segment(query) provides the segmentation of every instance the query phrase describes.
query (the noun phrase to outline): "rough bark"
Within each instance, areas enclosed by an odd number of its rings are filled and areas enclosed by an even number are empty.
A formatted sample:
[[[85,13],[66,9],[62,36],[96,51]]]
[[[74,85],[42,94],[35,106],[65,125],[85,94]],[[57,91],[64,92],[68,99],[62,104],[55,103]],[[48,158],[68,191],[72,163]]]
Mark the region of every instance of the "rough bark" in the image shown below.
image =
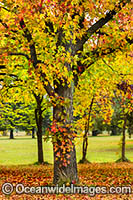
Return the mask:
[[[64,87],[60,84],[56,83],[57,87],[55,90],[55,91],[59,96],[64,98],[65,99],[69,99],[69,105],[65,106],[60,106],[62,105],[58,104],[53,108],[53,120],[60,124],[61,126],[66,128],[67,132],[67,135],[65,136],[64,135],[61,137],[65,137],[65,145],[64,144],[65,150],[65,156],[63,153],[61,148],[58,149],[58,153],[60,153],[60,158],[59,157],[57,160],[57,153],[54,148],[54,176],[53,183],[56,184],[60,184],[74,182],[78,182],[77,168],[76,157],[76,153],[75,146],[73,142],[74,137],[69,135],[71,135],[71,128],[68,126],[72,124],[73,116],[73,94],[72,87],[71,85],[70,89],[66,83]],[[61,159],[59,159],[63,156],[67,159],[66,157],[68,154],[69,158],[69,160],[68,158],[69,164],[66,165],[68,166],[63,166],[62,163]],[[56,142],[53,143],[53,147],[57,144],[60,148],[61,142],[55,134]],[[67,151],[68,140],[71,144],[70,152],[69,150]]]

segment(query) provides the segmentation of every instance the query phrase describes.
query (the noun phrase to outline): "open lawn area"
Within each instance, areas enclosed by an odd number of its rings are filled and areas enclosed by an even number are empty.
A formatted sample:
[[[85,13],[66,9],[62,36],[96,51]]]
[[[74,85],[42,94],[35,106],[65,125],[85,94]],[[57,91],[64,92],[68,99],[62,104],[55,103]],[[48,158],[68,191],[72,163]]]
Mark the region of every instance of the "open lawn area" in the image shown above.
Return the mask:
[[[24,136],[22,137],[16,136],[16,138],[12,140],[11,140],[7,137],[0,137],[0,165],[22,165],[33,164],[37,162],[37,141],[36,139],[32,139],[31,136]],[[88,152],[87,157],[90,162],[96,162],[100,163],[107,162],[115,162],[120,156],[120,142],[121,136],[102,136],[92,137],[90,136],[88,140]],[[53,163],[53,157],[52,144],[49,140],[49,142],[45,142],[43,143],[44,155],[44,159],[46,162]],[[127,135],[126,144],[126,157],[131,161],[133,161],[133,139],[129,139]],[[76,143],[77,157],[77,161],[81,160],[82,152],[82,140],[77,138]]]

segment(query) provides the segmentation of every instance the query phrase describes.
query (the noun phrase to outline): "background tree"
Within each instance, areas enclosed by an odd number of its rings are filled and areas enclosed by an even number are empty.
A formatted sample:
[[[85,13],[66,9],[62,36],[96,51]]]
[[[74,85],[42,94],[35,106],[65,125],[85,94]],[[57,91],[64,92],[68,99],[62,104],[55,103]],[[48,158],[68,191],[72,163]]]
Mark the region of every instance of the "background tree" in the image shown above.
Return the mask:
[[[111,80],[112,75],[108,73],[104,77],[103,74],[103,69],[105,74],[105,69],[98,65],[98,63],[92,68],[94,69],[90,69],[80,77],[78,86],[75,90],[74,99],[74,115],[79,117],[80,118],[76,120],[75,126],[76,128],[80,133],[80,129],[81,131],[80,135],[84,134],[83,135],[83,146],[82,150],[83,152],[82,159],[79,161],[82,163],[87,162],[86,158],[88,145],[88,135],[90,135],[90,130],[92,131],[92,135],[94,135],[93,129],[94,131],[95,129],[95,137],[96,135],[97,126],[102,133],[103,124],[102,126],[102,121],[108,123],[110,122],[113,111],[111,107],[112,91],[113,84],[109,84],[112,83],[112,78]],[[92,73],[92,70],[95,70],[95,73]],[[110,81],[109,79],[110,76]]]
[[[1,118],[1,124],[4,129],[9,130],[10,130],[10,139],[14,139],[14,137],[13,133],[15,129],[19,129],[18,130],[22,129],[22,127],[26,129],[28,128],[35,127],[35,121],[31,124],[30,120],[31,114],[31,112],[33,116],[33,110],[30,109],[30,106],[26,106],[24,103],[24,102],[11,99],[10,98],[8,95],[9,99],[5,102],[1,102],[1,108],[0,112]],[[30,112],[30,116],[29,114]]]
[[[127,162],[130,161],[126,158],[125,153],[125,143],[126,133],[126,129],[127,125],[128,117],[132,112],[133,110],[132,105],[131,101],[132,102],[133,91],[131,86],[129,85],[128,81],[122,81],[121,83],[117,84],[117,85],[119,92],[117,94],[120,101],[121,109],[121,116],[122,120],[121,118],[122,133],[121,150],[121,158],[117,160],[117,162],[121,161],[122,162]]]
[[[43,155],[43,151],[42,136],[43,135],[42,128],[43,117],[43,113],[47,108],[47,102],[43,96],[43,90],[41,94],[38,93],[38,88],[36,84],[37,83],[32,80],[28,80],[28,82],[25,78],[26,83],[21,81],[22,80],[17,77],[20,75],[16,75],[17,79],[13,80],[11,74],[11,76],[2,78],[3,87],[1,90],[3,94],[5,92],[4,98],[6,102],[7,102],[10,97],[11,99],[11,95],[13,92],[13,99],[15,99],[17,103],[21,101],[26,105],[21,108],[21,103],[18,103],[17,111],[19,108],[23,113],[23,108],[25,112],[23,116],[24,116],[25,120],[24,120],[21,115],[19,119],[17,117],[17,121],[19,124],[19,128],[29,132],[31,129],[33,134],[34,128],[37,128],[37,135],[38,155],[38,163],[44,163]],[[15,114],[13,119],[12,117],[12,124],[16,124],[15,118]],[[7,110],[7,120],[9,120],[10,116]],[[33,86],[35,87],[34,92],[32,91]],[[2,73],[2,77],[6,74]],[[26,71],[25,73],[25,77],[27,75]]]

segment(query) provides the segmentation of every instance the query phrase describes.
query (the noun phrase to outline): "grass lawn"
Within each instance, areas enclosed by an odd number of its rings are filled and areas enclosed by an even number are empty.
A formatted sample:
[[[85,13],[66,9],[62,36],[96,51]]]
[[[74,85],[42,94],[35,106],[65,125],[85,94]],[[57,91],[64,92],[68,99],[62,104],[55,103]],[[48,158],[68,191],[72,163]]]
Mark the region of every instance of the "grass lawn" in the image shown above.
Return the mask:
[[[5,136],[6,137],[0,137],[0,165],[24,165],[33,164],[38,161],[37,160],[37,141],[36,139],[32,139],[31,136],[16,136],[14,140],[10,140],[9,138]],[[120,147],[119,143],[121,138],[121,136],[99,136],[95,137],[89,137],[88,141],[89,145],[88,146],[88,150],[87,159],[91,162],[97,162],[101,163],[106,162],[114,162],[119,158],[120,154]],[[43,144],[44,152],[44,160],[50,163],[53,163],[53,156],[52,145],[50,141],[48,142]],[[133,156],[132,152],[133,148],[133,139],[129,139],[127,135],[126,144],[126,156],[129,160],[133,161]],[[82,150],[82,140],[77,138],[76,143],[77,157],[77,161],[81,160]]]

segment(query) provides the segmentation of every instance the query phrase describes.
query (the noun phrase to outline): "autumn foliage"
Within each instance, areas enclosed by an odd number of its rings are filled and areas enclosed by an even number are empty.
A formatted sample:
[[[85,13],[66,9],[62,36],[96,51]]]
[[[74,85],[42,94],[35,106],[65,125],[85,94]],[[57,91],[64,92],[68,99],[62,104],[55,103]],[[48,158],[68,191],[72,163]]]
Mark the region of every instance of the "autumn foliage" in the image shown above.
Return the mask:
[[[129,74],[129,70],[124,67],[123,56],[130,64],[131,56],[131,47],[132,43],[131,30],[131,10],[132,6],[130,0],[99,0],[92,0],[88,1],[76,0],[69,1],[53,0],[30,1],[20,0],[1,0],[0,5],[0,71],[2,89],[14,86],[20,88],[20,84],[24,85],[38,97],[42,97],[47,94],[53,109],[53,121],[57,123],[58,127],[52,126],[52,135],[55,140],[55,151],[57,146],[63,146],[54,152],[54,184],[69,179],[69,183],[73,180],[78,180],[75,146],[73,140],[74,138],[71,131],[71,127],[73,123],[73,94],[76,86],[78,86],[78,82],[84,73],[89,73],[89,68],[93,68],[92,72],[95,77],[96,74],[96,80],[99,84],[97,87],[101,84],[105,85],[108,81],[108,77],[104,80],[99,80],[95,66],[98,62],[102,69],[101,78],[108,75],[105,65],[113,71],[112,81],[109,82],[114,84],[115,75],[117,70],[119,76],[119,68],[124,69],[122,74]],[[106,110],[107,98],[99,98],[100,96],[107,96],[105,90],[101,95],[91,86],[93,93],[96,97],[98,103],[103,104]],[[41,134],[42,124],[42,115],[41,104],[40,102],[36,113],[36,117],[38,124],[38,128]],[[57,160],[56,156],[63,158],[66,153],[66,148],[69,155],[69,165],[66,165],[65,158],[61,168],[61,161]],[[109,117],[113,113],[109,107],[105,121],[109,122]],[[68,142],[73,146],[68,150]],[[62,132],[61,128],[59,131],[59,127],[67,130]],[[113,64],[117,64],[115,70]],[[130,94],[128,94],[128,99],[130,99]]]
[[[133,171],[132,168],[132,164],[92,164],[84,165],[86,164],[82,164],[78,166],[79,170],[79,178],[82,186],[90,186],[88,187],[95,186],[105,186],[108,188],[112,186],[128,186],[133,184],[132,179],[132,175]],[[26,186],[45,186],[52,185],[52,178],[53,174],[52,170],[52,166],[44,166],[46,165],[37,167],[33,166],[27,167],[0,167],[0,187],[1,187],[3,183],[8,182],[13,183],[14,186],[19,183],[23,183]],[[89,200],[94,199],[99,200],[103,199],[104,200],[111,200],[116,199],[120,200],[121,199],[125,200],[126,199],[131,200],[133,195],[129,194],[110,194],[106,195],[98,194],[92,197],[86,194],[82,195],[83,194],[70,194],[72,195],[66,194],[49,194],[37,195],[31,194],[33,195],[24,194],[18,195],[14,192],[9,196],[5,196],[4,194],[0,193],[0,199],[4,199],[17,200],[18,198],[31,200],[34,199],[45,199],[45,200],[49,199],[53,200],[54,199],[69,200],[76,199]]]

